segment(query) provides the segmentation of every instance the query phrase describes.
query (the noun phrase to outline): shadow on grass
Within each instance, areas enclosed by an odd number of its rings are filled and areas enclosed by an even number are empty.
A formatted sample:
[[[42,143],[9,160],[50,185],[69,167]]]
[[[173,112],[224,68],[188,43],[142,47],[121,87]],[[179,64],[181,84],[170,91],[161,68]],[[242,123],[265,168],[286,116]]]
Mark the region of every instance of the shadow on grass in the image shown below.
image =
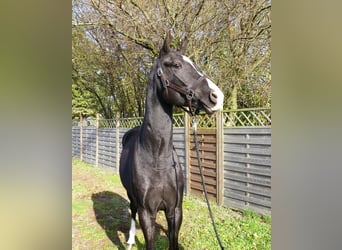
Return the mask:
[[[119,236],[119,232],[124,233],[126,237],[125,241],[126,241],[129,230],[130,224],[129,203],[127,200],[120,195],[109,191],[105,191],[93,194],[92,195],[93,207],[96,219],[100,226],[104,229],[106,233],[108,238],[121,250],[126,249],[125,243],[120,240]]]
[[[126,250],[126,243],[130,227],[130,223],[129,202],[125,198],[118,194],[108,191],[104,191],[98,193],[92,194],[93,207],[96,219],[99,224],[105,231],[107,236],[112,242],[120,250]],[[156,223],[156,249],[168,249],[168,240],[166,236],[167,230],[161,224]],[[145,249],[145,243],[139,241],[136,236],[136,245],[137,249]],[[119,238],[120,232],[125,235],[125,239],[123,240]],[[137,229],[141,229],[138,223],[137,224]],[[181,245],[179,249],[184,249]]]

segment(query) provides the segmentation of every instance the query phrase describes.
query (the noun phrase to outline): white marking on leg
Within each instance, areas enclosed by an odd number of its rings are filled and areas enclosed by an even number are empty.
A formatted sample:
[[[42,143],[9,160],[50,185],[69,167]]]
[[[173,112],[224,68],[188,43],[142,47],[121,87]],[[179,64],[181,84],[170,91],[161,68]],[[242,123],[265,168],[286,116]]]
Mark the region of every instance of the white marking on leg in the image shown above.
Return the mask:
[[[131,222],[129,234],[129,238],[127,242],[127,244],[131,245],[135,244],[135,240],[136,228],[135,221],[132,217]]]

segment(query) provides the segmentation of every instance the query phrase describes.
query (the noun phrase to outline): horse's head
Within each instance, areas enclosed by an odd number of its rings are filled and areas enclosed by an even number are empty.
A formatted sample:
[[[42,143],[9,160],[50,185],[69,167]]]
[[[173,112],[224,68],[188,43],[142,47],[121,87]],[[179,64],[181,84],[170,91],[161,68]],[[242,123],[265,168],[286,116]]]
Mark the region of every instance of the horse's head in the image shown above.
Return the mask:
[[[171,37],[170,33],[167,33],[163,46],[160,51],[160,54],[157,60],[156,68],[156,75],[159,79],[160,83],[160,91],[166,103],[183,107],[188,107],[191,113],[193,107],[198,111],[203,108],[208,113],[213,113],[223,108],[223,104],[224,96],[221,90],[197,68],[195,64],[187,57],[183,55],[186,47],[186,39],[183,40],[179,49],[175,50],[170,47],[170,43]]]

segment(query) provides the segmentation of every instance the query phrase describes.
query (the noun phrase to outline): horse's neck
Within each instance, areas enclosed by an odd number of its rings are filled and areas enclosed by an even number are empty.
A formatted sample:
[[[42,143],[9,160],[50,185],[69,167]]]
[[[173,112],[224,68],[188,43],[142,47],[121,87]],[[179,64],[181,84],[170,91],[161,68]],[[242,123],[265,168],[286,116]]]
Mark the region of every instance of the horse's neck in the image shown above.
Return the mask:
[[[149,85],[147,89],[145,114],[143,123],[141,129],[141,142],[148,150],[152,151],[152,154],[156,157],[171,157],[172,150],[173,146],[173,139],[172,132],[173,134],[172,117],[172,106],[164,103],[157,95],[156,83],[153,83],[151,78],[149,81]]]

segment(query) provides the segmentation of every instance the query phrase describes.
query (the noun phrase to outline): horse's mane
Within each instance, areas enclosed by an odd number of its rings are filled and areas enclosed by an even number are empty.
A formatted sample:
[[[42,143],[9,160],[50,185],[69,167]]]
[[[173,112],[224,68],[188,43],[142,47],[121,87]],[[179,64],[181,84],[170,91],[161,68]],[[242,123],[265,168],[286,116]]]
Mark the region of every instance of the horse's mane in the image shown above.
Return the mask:
[[[130,138],[136,134],[137,134],[140,129],[140,126],[136,126],[125,133],[122,139],[122,143],[123,147],[126,145]]]

